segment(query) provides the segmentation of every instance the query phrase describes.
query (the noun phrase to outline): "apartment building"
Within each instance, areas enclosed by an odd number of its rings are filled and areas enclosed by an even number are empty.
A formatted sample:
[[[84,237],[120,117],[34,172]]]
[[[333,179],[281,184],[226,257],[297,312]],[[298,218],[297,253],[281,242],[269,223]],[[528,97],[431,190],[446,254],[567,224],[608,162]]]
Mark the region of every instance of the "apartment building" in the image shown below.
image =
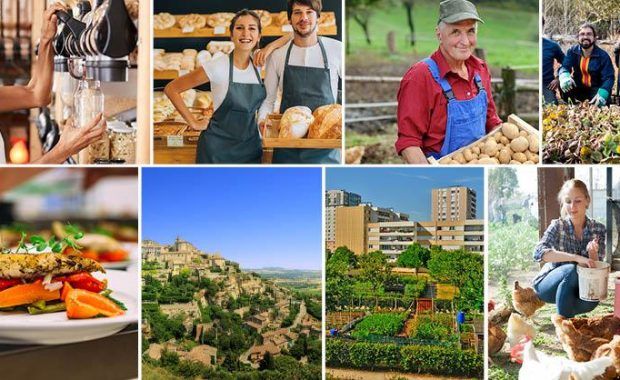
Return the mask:
[[[347,246],[349,249],[357,254],[362,254],[367,252],[368,242],[368,232],[367,227],[369,223],[392,222],[403,222],[408,220],[408,214],[397,212],[392,209],[376,207],[369,204],[364,204],[354,207],[337,207],[335,210],[335,238],[333,247]]]
[[[380,250],[388,256],[389,261],[395,261],[400,253],[404,251],[411,245],[416,242],[424,247],[439,246],[445,250],[465,249],[469,251],[482,253],[484,249],[484,221],[472,219],[461,221],[428,221],[424,222],[408,221],[368,223],[366,235],[368,240],[367,251]]]
[[[432,189],[431,202],[431,220],[444,221],[463,221],[476,218],[476,193],[473,189],[465,187],[450,187],[442,188]]]
[[[336,247],[335,242],[336,229],[335,231],[336,219],[336,207],[347,207],[358,206],[361,202],[361,196],[357,194],[348,192],[344,190],[328,190],[325,194],[325,232],[326,248],[333,251]]]

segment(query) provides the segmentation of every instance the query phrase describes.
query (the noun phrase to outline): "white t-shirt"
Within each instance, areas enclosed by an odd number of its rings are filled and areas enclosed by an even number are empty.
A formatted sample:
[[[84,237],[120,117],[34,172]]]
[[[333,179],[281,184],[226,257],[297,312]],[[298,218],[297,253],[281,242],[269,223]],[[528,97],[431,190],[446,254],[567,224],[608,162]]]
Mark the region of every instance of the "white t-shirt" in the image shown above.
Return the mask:
[[[212,60],[203,63],[203,68],[209,79],[212,93],[214,112],[222,104],[226,96],[228,90],[229,76],[229,71],[230,59],[228,55],[224,55]],[[252,64],[250,64],[244,71],[235,67],[233,69],[233,81],[236,83],[253,83],[258,84],[259,82]],[[260,67],[256,67],[259,71],[260,74]]]
[[[3,139],[1,133],[0,135],[0,164],[4,164],[6,163],[5,154],[5,148]]]
[[[280,111],[274,109],[278,90],[282,91],[283,81],[283,76],[285,65],[286,54],[291,41],[282,47],[274,51],[267,61],[265,83],[267,96],[260,108],[258,120],[264,120],[269,113]],[[327,57],[328,65],[330,72],[330,77],[332,92],[335,100],[337,99],[338,81],[342,74],[342,42],[331,38],[323,37],[319,37],[323,43]],[[293,44],[288,63],[289,65],[298,66],[324,68],[324,63],[320,46],[318,43],[310,47],[299,47]]]

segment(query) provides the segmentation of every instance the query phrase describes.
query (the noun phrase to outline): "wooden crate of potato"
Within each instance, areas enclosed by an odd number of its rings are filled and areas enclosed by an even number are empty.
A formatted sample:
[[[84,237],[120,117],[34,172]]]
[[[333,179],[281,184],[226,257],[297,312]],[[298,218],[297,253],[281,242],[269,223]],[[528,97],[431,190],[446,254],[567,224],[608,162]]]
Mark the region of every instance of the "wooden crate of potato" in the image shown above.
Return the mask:
[[[428,160],[430,164],[435,165],[444,164],[448,165],[469,164],[476,164],[480,165],[485,164],[495,165],[512,164],[516,165],[525,164],[536,164],[540,161],[539,154],[539,131],[531,126],[516,115],[513,114],[508,117],[508,121],[498,128],[492,131],[478,140],[443,157],[439,161],[429,156]]]

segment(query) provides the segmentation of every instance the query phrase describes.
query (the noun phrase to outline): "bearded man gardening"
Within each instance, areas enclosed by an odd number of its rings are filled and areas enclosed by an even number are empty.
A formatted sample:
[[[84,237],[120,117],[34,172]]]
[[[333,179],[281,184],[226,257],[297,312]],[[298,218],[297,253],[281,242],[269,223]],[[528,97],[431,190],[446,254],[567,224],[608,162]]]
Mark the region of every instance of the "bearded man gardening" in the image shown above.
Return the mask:
[[[263,125],[269,113],[273,112],[278,90],[282,90],[282,98],[279,110],[280,114],[292,106],[306,106],[313,111],[320,106],[336,103],[338,95],[338,83],[342,70],[341,65],[342,43],[338,40],[318,36],[318,21],[322,7],[322,0],[288,0],[287,10],[290,23],[294,31],[294,36],[292,41],[273,52],[267,63],[265,83],[267,95],[259,111],[259,124]],[[340,149],[289,149],[279,148],[274,150],[272,163],[285,164],[340,164]]]
[[[596,45],[597,34],[593,25],[586,23],[579,28],[578,35],[578,44],[571,47],[567,52],[559,72],[560,87],[563,99],[567,101],[587,101],[598,106],[604,106],[609,102],[609,98],[614,82],[614,69],[609,55],[602,49]]]
[[[480,138],[501,124],[501,119],[497,116],[496,109],[491,92],[491,76],[486,63],[472,54],[477,42],[477,22],[483,22],[472,3],[465,0],[445,0],[440,3],[439,17],[436,33],[440,47],[429,57],[413,65],[402,79],[398,94],[398,138],[395,145],[398,152],[408,164],[427,164],[427,156],[440,158]]]

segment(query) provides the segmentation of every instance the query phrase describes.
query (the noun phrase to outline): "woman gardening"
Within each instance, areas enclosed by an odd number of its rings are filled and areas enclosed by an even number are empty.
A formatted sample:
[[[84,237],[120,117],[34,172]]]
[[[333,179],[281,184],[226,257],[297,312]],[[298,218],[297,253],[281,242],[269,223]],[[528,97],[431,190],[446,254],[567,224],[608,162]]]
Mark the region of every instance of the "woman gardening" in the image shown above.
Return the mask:
[[[534,250],[534,260],[546,263],[533,281],[533,287],[537,294],[544,302],[556,304],[559,315],[565,318],[571,318],[576,315],[592,311],[599,303],[579,299],[579,287],[577,270],[576,266],[595,267],[595,262],[604,260],[606,229],[604,225],[587,217],[586,213],[591,201],[589,192],[584,182],[573,178],[564,183],[558,195],[558,200],[561,206],[561,218],[552,221]]]
[[[197,147],[196,163],[261,163],[262,145],[255,114],[266,96],[266,91],[257,66],[260,62],[254,62],[252,56],[261,38],[261,25],[260,18],[255,12],[245,9],[238,12],[232,20],[230,26],[231,39],[234,44],[234,51],[228,56],[223,56],[206,63],[202,67],[172,81],[165,87],[164,92],[191,128],[201,131]],[[210,82],[213,99],[214,113],[210,121],[196,119],[185,104],[180,93]],[[285,35],[262,50],[256,60],[263,61],[274,49],[283,45],[290,40],[291,36]]]

